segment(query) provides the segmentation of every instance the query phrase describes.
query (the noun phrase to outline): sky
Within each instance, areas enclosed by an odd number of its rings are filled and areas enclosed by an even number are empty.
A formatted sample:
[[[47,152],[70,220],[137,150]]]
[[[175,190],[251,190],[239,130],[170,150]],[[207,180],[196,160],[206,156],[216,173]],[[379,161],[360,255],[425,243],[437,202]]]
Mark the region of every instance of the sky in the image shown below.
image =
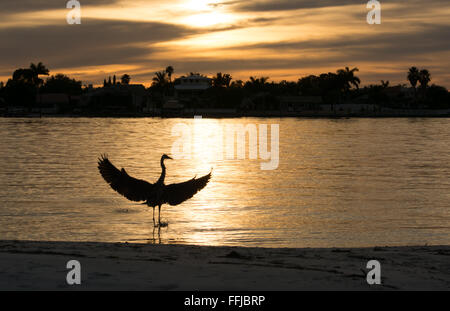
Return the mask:
[[[364,85],[389,80],[392,84],[407,83],[406,76],[409,67],[427,68],[432,74],[432,82],[450,88],[450,0],[381,0],[381,24],[368,25],[366,18],[369,11],[365,0],[133,0],[81,0],[81,24],[69,25],[65,19],[70,10],[66,8],[67,0],[0,0],[0,81],[6,82],[16,68],[26,68],[32,62],[43,62],[50,70],[51,74],[63,73],[89,84],[99,85],[110,75],[130,74],[133,83],[150,85],[154,73],[172,65],[175,70],[174,77],[196,72],[211,76],[218,72],[229,73],[236,79],[246,80],[251,76],[267,76],[273,81],[289,80],[296,81],[303,76],[335,71],[346,66],[359,68],[358,75]]]

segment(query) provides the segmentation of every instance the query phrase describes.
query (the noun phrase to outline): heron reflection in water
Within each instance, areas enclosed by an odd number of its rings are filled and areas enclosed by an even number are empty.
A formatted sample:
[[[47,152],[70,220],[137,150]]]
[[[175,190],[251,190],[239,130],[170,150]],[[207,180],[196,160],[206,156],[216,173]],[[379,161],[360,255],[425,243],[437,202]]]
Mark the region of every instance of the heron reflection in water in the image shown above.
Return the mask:
[[[98,168],[100,173],[104,179],[114,190],[128,199],[135,202],[141,202],[153,208],[153,222],[155,226],[155,207],[158,206],[158,222],[157,226],[161,227],[161,205],[166,204],[173,206],[178,205],[191,198],[199,191],[205,187],[211,178],[211,173],[200,178],[194,178],[185,182],[166,185],[164,183],[166,172],[164,161],[167,159],[173,160],[167,154],[163,154],[160,161],[162,172],[157,182],[153,184],[146,181],[130,177],[123,167],[120,171],[111,163],[106,155],[102,155],[98,162]]]

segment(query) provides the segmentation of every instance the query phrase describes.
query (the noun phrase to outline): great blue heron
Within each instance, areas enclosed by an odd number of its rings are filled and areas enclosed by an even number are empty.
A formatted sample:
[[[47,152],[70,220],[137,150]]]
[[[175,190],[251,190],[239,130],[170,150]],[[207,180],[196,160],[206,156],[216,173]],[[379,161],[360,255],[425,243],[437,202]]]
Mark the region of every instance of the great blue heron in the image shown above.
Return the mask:
[[[152,184],[146,181],[134,178],[128,175],[124,168],[118,169],[111,163],[106,155],[102,155],[98,162],[98,168],[105,181],[116,191],[131,201],[140,202],[144,201],[145,204],[153,208],[153,221],[155,225],[155,207],[158,206],[158,225],[161,226],[160,216],[162,204],[168,204],[174,206],[179,204],[193,197],[199,191],[205,187],[211,178],[211,173],[200,178],[194,178],[185,182],[167,185],[163,184],[166,174],[166,168],[164,164],[164,160],[172,158],[165,154],[161,158],[160,162],[162,170],[161,176],[156,183]]]

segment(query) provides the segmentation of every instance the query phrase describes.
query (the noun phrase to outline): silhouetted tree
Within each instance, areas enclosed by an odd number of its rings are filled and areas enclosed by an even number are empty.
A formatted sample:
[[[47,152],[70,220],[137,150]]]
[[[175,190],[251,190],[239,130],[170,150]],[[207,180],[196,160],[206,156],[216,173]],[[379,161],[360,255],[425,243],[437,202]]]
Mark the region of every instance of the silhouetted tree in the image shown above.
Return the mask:
[[[244,84],[245,83],[241,80],[235,80],[234,82],[233,80],[230,86],[230,87],[235,88],[243,88]]]
[[[321,74],[319,77],[319,87],[323,101],[327,103],[331,104],[333,111],[335,107],[335,104],[340,104],[343,93],[347,90],[348,83],[348,79],[343,77],[343,75],[332,73],[327,74]]]
[[[31,108],[35,103],[35,99],[37,91],[37,87],[33,84],[32,79],[28,79],[26,73],[25,78],[22,74],[21,76],[16,69],[14,79],[9,79],[4,88],[2,93],[3,93],[4,98],[9,105],[16,106],[25,106]]]
[[[197,101],[214,103],[212,107],[233,108],[240,108],[243,99],[250,97],[252,101],[258,109],[274,109],[279,102],[278,96],[289,95],[321,96],[324,102],[331,104],[333,109],[347,97],[360,98],[361,95],[367,95],[369,102],[396,107],[405,107],[408,102],[408,98],[401,94],[395,95],[396,90],[386,90],[389,86],[389,81],[381,80],[381,84],[367,86],[360,89],[361,80],[356,76],[357,68],[346,67],[335,72],[323,73],[318,76],[312,75],[304,77],[295,82],[290,81],[270,82],[268,77],[259,77],[251,76],[245,83],[241,80],[233,81],[231,75],[219,72],[212,78],[213,86],[201,94]],[[50,93],[64,93],[72,95],[77,95],[82,93],[81,82],[70,78],[62,74],[52,76],[44,82],[39,76],[49,74],[49,70],[41,63],[31,64],[29,68],[21,68],[16,70],[6,84],[0,83],[0,95],[8,104],[32,107],[34,103],[36,95],[39,91]],[[429,86],[431,79],[431,73],[425,69],[420,70],[416,67],[410,67],[407,77],[414,90],[416,99],[414,104],[430,108],[450,108],[450,96],[445,88],[435,85]],[[169,66],[154,75],[151,88],[156,98],[160,97],[160,102],[164,103],[164,97],[171,94],[174,86],[179,80],[172,82],[173,66]],[[104,87],[119,84],[126,85],[130,83],[131,77],[127,74],[123,74],[118,83],[116,75],[103,80]],[[207,77],[196,72],[190,72],[187,76],[196,76]],[[419,91],[420,101],[416,100]]]
[[[34,83],[35,79],[34,78],[34,74],[32,70],[30,69],[23,69],[21,68],[14,71],[12,79],[13,80],[17,82],[21,82],[26,83],[31,85],[35,85]]]
[[[123,74],[125,75],[122,75],[121,79],[121,83],[124,85],[128,85],[130,83],[131,79],[131,77],[127,74]]]
[[[354,86],[358,89],[361,82],[359,78],[355,76],[355,72],[357,72],[360,70],[358,68],[354,68],[350,70],[349,67],[345,67],[345,69],[340,69],[336,72],[341,80],[342,78],[342,82],[344,86],[344,91],[347,92],[351,89],[352,86]]]
[[[431,75],[427,69],[424,69],[419,72],[419,81],[422,89],[426,89],[428,85],[428,84],[431,80]]]
[[[232,79],[232,76],[229,74],[223,74],[220,72],[216,74],[216,75],[212,80],[214,88],[215,87],[229,87]]]
[[[42,86],[43,80],[39,78],[39,75],[49,75],[49,71],[46,67],[42,62],[39,62],[37,65],[33,63],[30,64],[30,69],[32,73],[33,81],[34,84],[38,87]]]
[[[0,82],[0,106],[5,104],[3,97],[4,97],[4,89],[5,91],[4,83],[2,82]]]
[[[434,85],[432,85],[426,89],[426,101],[428,108],[435,109],[450,109],[450,94],[446,88],[444,87],[433,84]]]
[[[152,80],[153,81],[152,85],[157,87],[161,89],[166,88],[169,82],[168,79],[166,71],[159,71],[161,72],[156,72],[155,75]]]
[[[311,96],[318,96],[322,95],[320,87],[320,78],[314,75],[312,75],[299,79],[299,80],[297,84],[302,95]]]
[[[271,90],[273,94],[278,95],[298,95],[300,90],[299,91],[299,86],[296,82],[284,80],[282,80],[279,84],[273,83],[272,84],[273,89]]]
[[[40,86],[44,82],[39,77],[39,75],[48,75],[49,71],[41,62],[37,65],[31,63],[30,68],[22,68],[15,70],[12,76],[12,79],[9,79],[7,83],[3,92],[6,99],[8,103],[12,105],[32,107],[34,104],[36,95]]]
[[[169,80],[170,84],[172,81],[172,76],[174,72],[174,68],[172,66],[168,66],[165,70],[166,74],[167,73]]]
[[[415,89],[419,80],[420,76],[419,73],[419,69],[418,71],[417,67],[411,67],[408,72],[407,78],[409,81],[412,87]]]
[[[417,84],[420,78],[420,74],[418,68],[413,66],[414,67],[409,68],[408,75],[407,73],[407,78],[409,81],[414,90],[414,95],[416,99],[417,96],[417,88],[416,90]]]
[[[367,86],[362,90],[362,94],[366,94],[370,103],[379,105],[390,106],[390,100],[389,96],[385,93],[385,91],[389,86],[390,82],[381,80],[381,83],[376,85],[370,84],[372,85]]]
[[[63,74],[59,74],[50,77],[46,80],[44,84],[41,88],[41,93],[64,93],[70,95],[80,95],[82,91],[82,82],[70,78]]]
[[[255,92],[263,91],[265,88],[269,79],[269,77],[262,77],[258,78],[251,76],[244,86],[245,88],[251,91],[257,91]]]

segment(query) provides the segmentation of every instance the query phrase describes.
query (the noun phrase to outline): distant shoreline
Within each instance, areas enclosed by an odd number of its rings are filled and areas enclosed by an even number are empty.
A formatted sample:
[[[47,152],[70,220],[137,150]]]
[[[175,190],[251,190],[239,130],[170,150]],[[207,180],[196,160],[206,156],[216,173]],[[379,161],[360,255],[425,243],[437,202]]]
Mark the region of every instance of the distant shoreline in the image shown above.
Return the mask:
[[[450,246],[412,246],[396,247],[299,249],[277,248],[218,247],[210,246],[137,244],[125,243],[63,242],[28,241],[0,241],[0,265],[6,271],[0,279],[0,290],[183,290],[258,290],[290,291],[295,290],[449,290],[450,272],[448,268],[448,259],[450,255]],[[66,265],[69,260],[77,260],[81,263],[82,278],[81,285],[69,286],[66,282],[67,269]],[[366,278],[367,270],[366,265],[369,260],[378,260],[381,265],[381,285],[368,285]]]
[[[159,118],[163,119],[180,118],[189,119],[199,115],[205,118],[291,118],[329,119],[350,118],[450,118],[450,112],[421,111],[419,112],[412,111],[398,112],[361,113],[307,113],[282,113],[270,112],[266,113],[262,112],[248,113],[225,113],[209,111],[205,112],[201,112],[196,113],[180,114],[165,115],[149,113],[128,113],[106,114],[102,113],[84,114],[22,114],[0,115],[1,118]]]

